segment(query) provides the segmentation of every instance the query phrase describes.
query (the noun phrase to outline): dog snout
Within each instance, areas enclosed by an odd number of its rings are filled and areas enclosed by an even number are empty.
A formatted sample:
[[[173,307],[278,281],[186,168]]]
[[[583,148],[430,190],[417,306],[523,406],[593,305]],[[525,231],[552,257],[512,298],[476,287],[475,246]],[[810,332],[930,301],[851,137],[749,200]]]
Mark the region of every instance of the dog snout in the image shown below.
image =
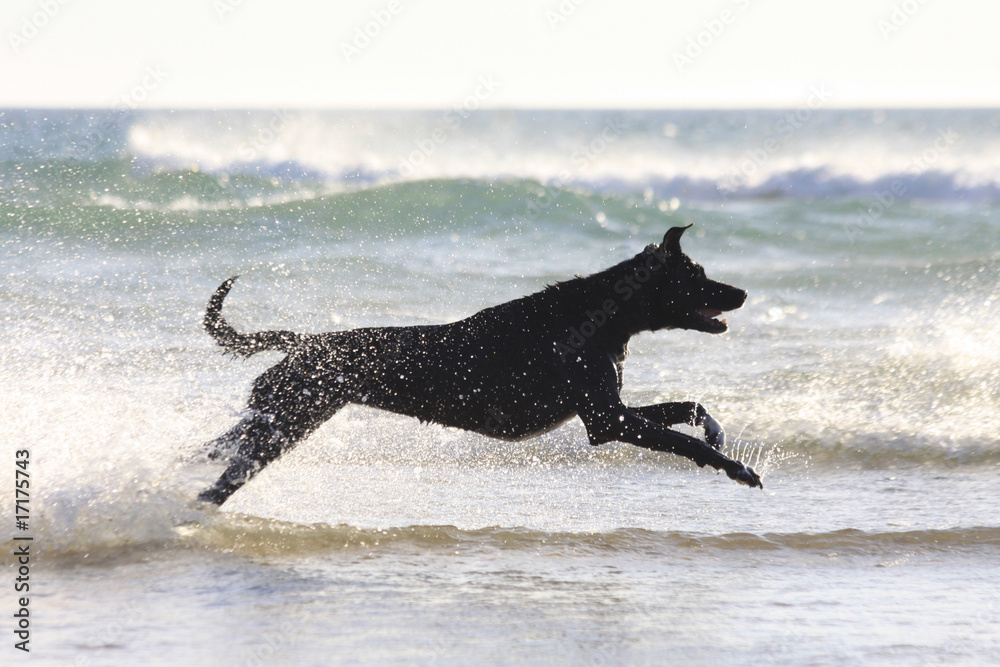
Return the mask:
[[[716,297],[718,304],[718,309],[725,311],[735,310],[741,308],[745,303],[749,294],[744,290],[724,284],[720,284],[721,286],[716,293]]]

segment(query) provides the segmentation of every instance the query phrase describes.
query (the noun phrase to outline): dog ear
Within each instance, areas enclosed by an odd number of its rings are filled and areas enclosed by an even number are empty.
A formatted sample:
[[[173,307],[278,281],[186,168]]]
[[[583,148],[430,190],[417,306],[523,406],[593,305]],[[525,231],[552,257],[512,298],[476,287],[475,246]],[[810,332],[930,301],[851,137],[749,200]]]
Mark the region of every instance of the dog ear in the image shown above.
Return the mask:
[[[661,250],[668,254],[681,254],[680,239],[685,231],[693,225],[690,224],[684,227],[675,227],[668,230],[664,236],[661,246]]]

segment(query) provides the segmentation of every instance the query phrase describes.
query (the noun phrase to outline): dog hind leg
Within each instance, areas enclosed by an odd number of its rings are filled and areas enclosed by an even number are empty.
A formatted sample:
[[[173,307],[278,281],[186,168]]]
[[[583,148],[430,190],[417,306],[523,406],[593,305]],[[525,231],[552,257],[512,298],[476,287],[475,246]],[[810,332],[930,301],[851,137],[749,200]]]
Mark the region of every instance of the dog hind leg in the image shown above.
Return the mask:
[[[255,382],[249,405],[251,414],[215,442],[224,445],[227,440],[236,440],[240,443],[227,469],[212,487],[202,492],[197,499],[220,505],[266,466],[305,438],[348,402],[330,390],[330,385],[290,364],[286,360],[263,374]]]
[[[239,438],[239,445],[235,454],[231,457],[229,466],[213,486],[199,494],[198,500],[220,505],[268,464],[295,443],[274,427],[272,416],[259,413],[255,413],[243,420],[220,439],[234,437]]]
[[[225,433],[208,442],[203,445],[207,458],[213,461],[221,459],[231,459],[234,453],[238,450],[239,446],[248,436],[249,428],[253,420],[249,417],[245,417]]]

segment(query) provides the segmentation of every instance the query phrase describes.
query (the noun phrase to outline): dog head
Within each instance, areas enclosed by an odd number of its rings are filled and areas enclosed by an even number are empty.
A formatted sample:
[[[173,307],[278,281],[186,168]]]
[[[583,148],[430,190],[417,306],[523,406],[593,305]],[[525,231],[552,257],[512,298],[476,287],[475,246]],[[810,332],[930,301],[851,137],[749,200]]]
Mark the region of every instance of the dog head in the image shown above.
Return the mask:
[[[689,226],[669,229],[659,246],[652,245],[644,251],[662,262],[662,271],[656,280],[656,295],[653,303],[647,305],[653,312],[649,313],[651,329],[673,328],[690,329],[718,335],[728,330],[726,319],[716,319],[724,312],[740,308],[745,302],[747,294],[744,290],[707,278],[703,268],[683,253],[680,246],[680,238]]]

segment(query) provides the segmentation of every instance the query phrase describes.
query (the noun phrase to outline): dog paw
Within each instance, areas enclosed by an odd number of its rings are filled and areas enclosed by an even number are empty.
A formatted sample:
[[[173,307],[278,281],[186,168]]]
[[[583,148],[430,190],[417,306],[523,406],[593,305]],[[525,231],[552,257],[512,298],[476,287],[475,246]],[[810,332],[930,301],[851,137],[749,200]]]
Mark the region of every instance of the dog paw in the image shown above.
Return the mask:
[[[763,491],[763,485],[760,477],[753,469],[737,461],[735,466],[726,471],[728,477],[742,484],[744,484],[752,488],[761,488]]]
[[[722,451],[725,445],[726,439],[725,431],[719,423],[713,418],[706,413],[703,424],[706,442],[717,451]]]

